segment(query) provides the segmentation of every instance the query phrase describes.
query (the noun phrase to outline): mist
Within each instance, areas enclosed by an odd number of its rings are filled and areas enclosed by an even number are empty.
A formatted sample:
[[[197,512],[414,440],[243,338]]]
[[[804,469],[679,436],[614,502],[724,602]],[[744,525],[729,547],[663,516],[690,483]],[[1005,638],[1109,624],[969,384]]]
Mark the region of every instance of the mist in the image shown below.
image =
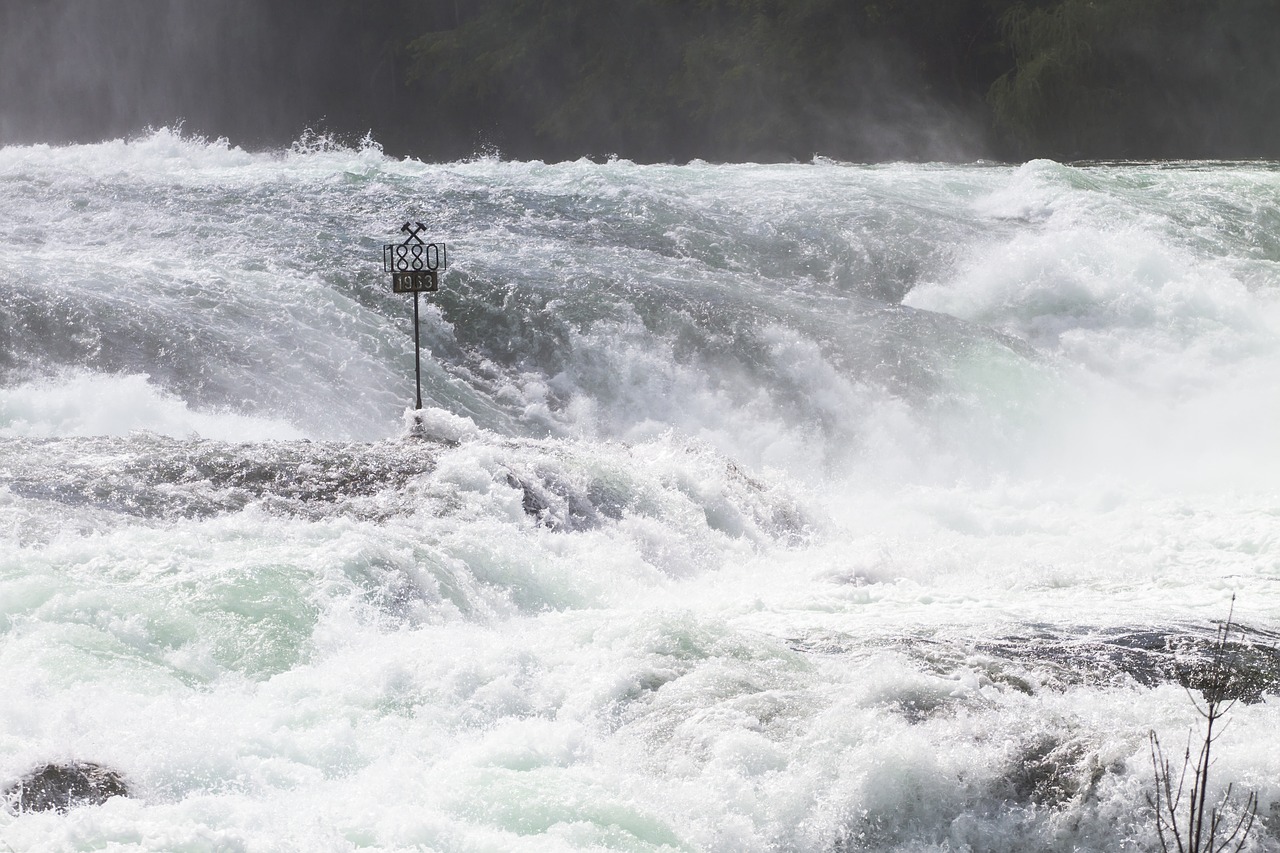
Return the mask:
[[[268,3],[255,0],[168,0],[162,3],[145,0],[7,0],[0,12],[0,143],[91,142],[135,134],[149,127],[182,125],[187,132],[228,139],[250,147],[285,144],[309,126],[354,133],[371,129],[387,112],[397,86],[393,64],[382,54],[382,46],[347,3]]]
[[[131,136],[161,125],[255,149],[285,147],[309,129],[351,142],[369,133],[390,153],[440,160],[496,151],[515,159],[625,158],[643,162],[811,160],[815,156],[854,161],[968,161],[976,159],[1264,158],[1280,156],[1280,65],[1269,41],[1280,26],[1280,8],[1260,0],[1218,0],[1208,3],[1053,0],[1029,5],[1010,0],[953,0],[884,5],[864,0],[744,3],[739,0],[522,3],[511,0],[328,0],[168,0],[8,0],[0,9],[0,144],[79,143]]]

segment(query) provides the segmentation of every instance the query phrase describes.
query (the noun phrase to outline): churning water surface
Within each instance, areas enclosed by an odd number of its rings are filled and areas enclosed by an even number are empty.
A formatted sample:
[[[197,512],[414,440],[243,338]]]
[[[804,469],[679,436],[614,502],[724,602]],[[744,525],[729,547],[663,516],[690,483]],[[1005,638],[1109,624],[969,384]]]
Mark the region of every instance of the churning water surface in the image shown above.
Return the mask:
[[[167,132],[87,147],[0,147],[0,787],[47,762],[95,761],[120,771],[132,794],[65,812],[0,811],[0,846],[15,851],[509,851],[1156,850],[1148,731],[1179,746],[1199,718],[1175,676],[1175,651],[1202,640],[1231,607],[1265,665],[1280,608],[1280,165],[1266,163],[944,165],[519,163],[490,159],[433,165],[312,140],[287,152],[257,153]],[[1259,791],[1255,849],[1280,850],[1280,712],[1263,664],[1215,750],[1214,786]],[[414,392],[410,303],[389,293],[380,254],[410,219],[450,246],[441,291],[423,303],[425,439],[407,438],[405,407]]]

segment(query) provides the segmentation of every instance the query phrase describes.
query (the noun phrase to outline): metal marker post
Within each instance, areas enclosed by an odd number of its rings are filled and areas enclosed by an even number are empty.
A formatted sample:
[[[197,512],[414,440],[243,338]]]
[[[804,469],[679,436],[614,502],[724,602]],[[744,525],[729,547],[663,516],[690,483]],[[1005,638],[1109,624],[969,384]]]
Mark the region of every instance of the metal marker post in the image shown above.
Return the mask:
[[[421,387],[420,344],[419,299],[419,292],[415,290],[413,294],[413,313],[415,345],[415,379],[416,393],[415,410],[421,410],[422,406]]]
[[[384,270],[392,275],[392,293],[412,293],[414,298],[414,330],[415,346],[416,410],[422,409],[420,353],[419,308],[419,294],[423,292],[437,292],[439,285],[439,272],[448,264],[445,243],[425,242],[420,235],[426,228],[421,222],[413,223],[406,222],[400,230],[408,235],[400,244],[388,244],[384,246]]]

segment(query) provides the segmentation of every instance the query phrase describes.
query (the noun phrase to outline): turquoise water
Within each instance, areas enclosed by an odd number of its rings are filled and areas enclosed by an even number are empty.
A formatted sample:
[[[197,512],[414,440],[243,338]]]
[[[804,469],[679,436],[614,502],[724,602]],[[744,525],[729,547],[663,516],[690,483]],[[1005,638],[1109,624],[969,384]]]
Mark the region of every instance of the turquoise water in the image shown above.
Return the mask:
[[[520,163],[491,159],[432,165],[319,141],[268,154],[160,131],[128,142],[0,150],[0,786],[44,762],[85,760],[118,768],[135,795],[61,814],[0,811],[0,844],[15,851],[684,850],[1155,850],[1148,731],[1179,745],[1198,717],[1171,674],[1176,647],[1209,634],[1231,605],[1252,642],[1270,644],[1280,611],[1280,394],[1280,167],[1269,163],[943,165]],[[1274,695],[1233,708],[1212,780],[1259,791],[1255,849],[1279,849],[1280,756]],[[406,408],[414,394],[410,303],[388,292],[380,252],[409,219],[450,245],[441,291],[423,302],[425,439],[407,438]]]

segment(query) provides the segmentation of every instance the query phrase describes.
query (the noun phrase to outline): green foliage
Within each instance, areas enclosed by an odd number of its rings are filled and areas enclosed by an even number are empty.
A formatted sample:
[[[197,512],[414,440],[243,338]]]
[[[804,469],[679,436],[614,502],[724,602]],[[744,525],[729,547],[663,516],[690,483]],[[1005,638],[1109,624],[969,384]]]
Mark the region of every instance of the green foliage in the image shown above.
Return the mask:
[[[1016,65],[993,83],[989,94],[997,124],[1025,148],[1038,148],[1048,141],[1054,154],[1070,156],[1088,148],[1098,134],[1116,131],[1112,119],[1129,102],[1137,66],[1133,53],[1134,33],[1149,32],[1163,25],[1175,0],[1127,0],[1123,2],[1098,2],[1094,0],[1066,0],[1052,5],[1035,7],[1022,2],[1007,11],[1001,20],[1007,43]]]
[[[988,94],[996,127],[1022,156],[1087,157],[1187,157],[1262,154],[1257,145],[1279,129],[1274,117],[1280,102],[1275,54],[1266,47],[1280,22],[1280,4],[1251,0],[1061,0],[1034,2],[1022,1],[1008,9],[1001,18],[1005,46],[1014,64],[992,84]]]
[[[412,78],[429,86],[440,98],[445,112],[481,126],[522,148],[539,139],[567,140],[573,137],[586,150],[626,147],[622,143],[645,146],[661,131],[653,122],[660,81],[671,70],[671,60],[638,35],[659,28],[667,10],[656,0],[611,4],[559,2],[545,0],[490,0],[479,4],[458,27],[425,34],[410,44]]]

